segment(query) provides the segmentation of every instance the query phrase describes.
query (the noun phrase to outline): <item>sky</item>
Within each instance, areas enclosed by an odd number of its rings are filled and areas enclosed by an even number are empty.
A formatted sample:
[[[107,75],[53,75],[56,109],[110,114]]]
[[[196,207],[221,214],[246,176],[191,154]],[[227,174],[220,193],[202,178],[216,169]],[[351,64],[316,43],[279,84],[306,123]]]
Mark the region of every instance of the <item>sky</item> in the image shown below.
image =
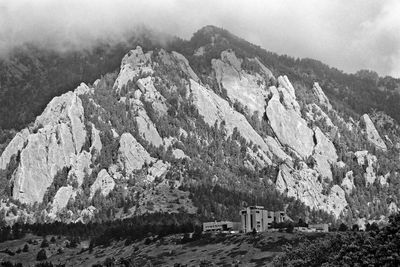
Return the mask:
[[[6,56],[13,47],[26,43],[33,43],[37,45],[59,50],[87,48],[100,39],[118,40],[122,38],[137,25],[142,24],[160,31],[189,39],[194,32],[206,25],[214,25],[228,30],[238,36],[271,51],[296,57],[307,57],[317,59],[333,67],[352,73],[360,69],[368,69],[376,71],[382,76],[389,75],[400,78],[400,0],[394,0],[241,0],[144,0],[140,1],[124,0],[0,0],[0,56]]]

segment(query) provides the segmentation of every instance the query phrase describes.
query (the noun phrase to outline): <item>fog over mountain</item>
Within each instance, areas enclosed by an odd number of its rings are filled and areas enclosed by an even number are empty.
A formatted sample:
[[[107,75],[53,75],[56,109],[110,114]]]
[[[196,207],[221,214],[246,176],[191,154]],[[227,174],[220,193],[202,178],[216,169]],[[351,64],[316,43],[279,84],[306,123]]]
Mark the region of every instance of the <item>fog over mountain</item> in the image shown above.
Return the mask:
[[[158,30],[188,39],[194,31],[205,25],[210,24],[222,27],[240,36],[269,50],[297,57],[309,57],[321,60],[333,66],[348,72],[353,72],[359,69],[372,69],[383,75],[400,76],[400,37],[398,33],[400,29],[400,2],[394,0],[382,1],[361,0],[349,1],[319,1],[315,0],[299,1],[263,1],[259,0],[247,1],[213,1],[209,0],[201,1],[188,0],[184,1],[169,0],[159,1],[128,1],[120,0],[106,1],[73,0],[67,1],[43,0],[31,1],[25,0],[7,1],[1,0],[0,5],[0,53],[3,57],[15,46],[28,42],[60,50],[75,48],[88,48],[95,40],[102,39],[114,40],[126,37],[136,24],[144,24]]]

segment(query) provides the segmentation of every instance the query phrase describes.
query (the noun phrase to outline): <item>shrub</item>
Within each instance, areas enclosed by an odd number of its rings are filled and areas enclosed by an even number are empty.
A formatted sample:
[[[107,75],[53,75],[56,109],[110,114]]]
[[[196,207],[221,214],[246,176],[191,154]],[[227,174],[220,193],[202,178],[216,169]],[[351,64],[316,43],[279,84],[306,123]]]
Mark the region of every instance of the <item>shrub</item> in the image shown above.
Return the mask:
[[[44,248],[49,247],[49,243],[47,239],[45,238],[44,238],[40,246],[42,248]]]
[[[45,249],[41,249],[38,253],[36,259],[38,261],[42,261],[47,259],[47,254]]]

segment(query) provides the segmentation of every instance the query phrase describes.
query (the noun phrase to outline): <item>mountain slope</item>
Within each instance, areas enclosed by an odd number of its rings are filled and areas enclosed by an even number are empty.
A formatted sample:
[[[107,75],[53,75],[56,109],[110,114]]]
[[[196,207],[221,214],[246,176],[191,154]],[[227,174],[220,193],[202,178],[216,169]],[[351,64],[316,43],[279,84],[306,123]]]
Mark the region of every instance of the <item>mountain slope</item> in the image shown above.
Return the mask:
[[[156,48],[147,51],[138,46],[123,57],[118,71],[104,75],[91,85],[82,84],[74,90],[52,99],[42,113],[30,126],[21,130],[7,146],[0,157],[0,177],[4,186],[1,199],[13,199],[13,205],[2,205],[7,222],[60,220],[68,222],[95,220],[99,221],[136,216],[149,212],[188,213],[211,219],[237,219],[239,210],[243,203],[264,205],[269,209],[279,210],[287,206],[288,213],[295,220],[309,216],[312,221],[341,221],[363,223],[369,220],[385,220],[389,214],[397,210],[399,184],[398,179],[400,129],[396,121],[383,113],[372,113],[361,116],[348,105],[345,112],[335,109],[343,103],[329,98],[324,93],[326,77],[304,76],[301,69],[296,72],[289,68],[281,68],[285,61],[271,65],[270,61],[274,56],[220,29],[205,27],[188,42],[176,40],[169,45],[179,52]]]

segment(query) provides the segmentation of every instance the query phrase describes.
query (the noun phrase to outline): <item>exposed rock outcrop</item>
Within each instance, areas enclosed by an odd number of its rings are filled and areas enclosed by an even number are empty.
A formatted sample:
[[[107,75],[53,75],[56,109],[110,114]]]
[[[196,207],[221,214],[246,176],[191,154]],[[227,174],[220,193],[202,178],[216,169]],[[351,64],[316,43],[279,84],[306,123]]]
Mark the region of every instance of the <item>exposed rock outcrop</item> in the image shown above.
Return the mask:
[[[102,169],[98,174],[96,179],[90,188],[90,198],[91,198],[95,195],[96,191],[100,190],[101,194],[104,196],[106,196],[114,189],[115,185],[114,179],[111,177],[105,169]]]
[[[91,154],[86,151],[84,151],[77,156],[71,158],[71,169],[68,174],[68,178],[73,178],[78,184],[78,186],[81,186],[83,182],[86,175],[90,175],[92,172],[91,166],[92,160]]]
[[[176,159],[180,159],[189,158],[181,149],[173,149],[172,155],[173,153],[173,155]]]
[[[366,183],[367,186],[374,183],[376,178],[375,166],[377,162],[377,160],[376,156],[371,154],[367,151],[363,151],[359,151],[355,152],[355,155],[357,159],[357,161],[360,166],[364,166],[365,171],[364,176]]]
[[[20,154],[20,161],[14,175],[14,180],[13,197],[24,203],[28,203],[41,202],[45,192],[51,184],[56,173],[65,167],[70,167],[73,161],[80,152],[87,136],[84,124],[83,106],[80,99],[75,92],[69,92],[58,97],[53,98],[44,111],[36,120],[34,124],[34,128],[25,141],[26,145],[22,150]]]
[[[301,116],[297,102],[295,99],[294,89],[287,78],[288,77],[279,77],[278,80],[281,85],[277,88],[271,87],[272,97],[269,101],[266,110],[266,114],[273,130],[282,145],[286,145],[295,152],[302,158],[305,159],[311,155],[314,147],[313,132],[307,125],[306,121]],[[281,103],[281,98],[283,98],[283,103]]]
[[[290,197],[293,197],[302,201],[303,203],[311,208],[324,210],[328,213],[332,213],[337,218],[344,212],[348,204],[347,203],[344,190],[337,185],[333,186],[327,196],[323,194],[323,186],[318,180],[319,175],[315,170],[309,169],[304,165],[300,170],[295,170],[284,164],[280,166],[280,168],[276,183],[276,187],[280,192],[285,194]]]
[[[100,152],[102,148],[102,144],[100,136],[100,131],[96,129],[96,128],[93,123],[92,125],[91,132],[91,144],[90,151],[92,152],[96,151],[95,156],[97,156]]]
[[[385,143],[380,136],[373,123],[370,118],[367,114],[364,114],[361,118],[361,122],[363,123],[364,129],[366,133],[368,140],[373,144],[379,149],[384,150],[382,151],[387,151],[387,147]]]
[[[355,187],[354,182],[353,171],[348,171],[342,181],[341,186],[345,191],[348,194],[350,194]]]
[[[146,178],[146,182],[149,183],[153,182],[154,180],[158,178],[162,178],[167,172],[168,168],[169,168],[170,164],[161,160],[157,160],[148,170],[148,173]]]
[[[163,143],[162,139],[159,134],[154,124],[149,117],[144,109],[139,109],[138,111],[138,115],[136,118],[136,120],[138,127],[139,132],[142,138],[151,143],[155,146],[157,147],[162,145]]]
[[[306,118],[308,121],[315,122],[319,123],[324,126],[325,129],[333,129],[337,128],[332,122],[328,115],[317,105],[314,103],[310,104],[309,103],[306,107],[307,112],[306,113]]]
[[[325,105],[329,110],[333,108],[332,107],[330,103],[328,98],[326,96],[322,89],[316,81],[313,86],[312,90],[314,94],[318,99],[320,104]]]
[[[282,161],[289,159],[291,160],[292,158],[285,153],[282,149],[278,142],[272,137],[271,136],[267,136],[264,140],[266,143],[271,153],[270,157],[272,158],[275,157],[279,160]]]
[[[314,148],[313,157],[316,162],[315,168],[323,177],[327,177],[330,180],[332,180],[331,164],[335,163],[338,158],[335,148],[333,144],[322,132],[317,126],[314,132],[314,137],[316,144]]]
[[[223,99],[210,90],[205,88],[193,80],[190,80],[191,86],[192,98],[198,109],[200,114],[204,117],[205,122],[211,126],[213,126],[216,121],[219,122],[225,121],[225,127],[229,136],[233,133],[235,127],[239,132],[247,141],[251,141],[260,147],[262,151],[268,153],[270,152],[268,147],[262,138],[251,126],[243,115],[229,106],[228,102]],[[272,160],[268,159],[267,164],[272,164]]]
[[[54,197],[51,210],[50,213],[52,215],[51,217],[55,216],[57,213],[67,206],[68,202],[70,199],[75,197],[76,193],[73,188],[72,186],[64,186],[60,188],[59,188]]]
[[[141,74],[151,74],[154,72],[151,66],[151,52],[144,54],[142,49],[139,45],[136,49],[132,50],[127,54],[124,57],[121,62],[121,67],[120,72],[114,84],[114,88],[116,92],[120,92],[123,86],[127,85],[127,83],[137,77]]]
[[[399,210],[395,202],[391,202],[389,205],[388,209],[389,213],[390,214],[394,214],[398,213]]]
[[[248,108],[251,116],[254,112],[258,112],[259,117],[261,118],[266,104],[265,100],[268,95],[264,78],[258,74],[249,74],[241,68],[242,61],[236,57],[235,52],[227,50],[221,53],[221,59],[212,59],[212,67],[215,73],[218,82],[227,92],[228,97],[234,102],[237,101]],[[261,68],[271,76],[272,74],[269,70],[258,61],[256,62],[262,66]]]
[[[164,97],[158,92],[154,86],[152,77],[148,75],[148,77],[140,79],[136,82],[146,102],[150,102],[153,108],[161,115],[165,115],[167,111],[166,101]]]
[[[125,133],[121,135],[120,144],[118,158],[118,164],[121,169],[125,171],[127,175],[131,174],[134,170],[139,170],[143,167],[145,163],[149,163],[153,161],[153,160],[145,149],[137,141],[130,133]]]
[[[16,156],[24,147],[29,135],[29,133],[28,129],[23,129],[23,130],[15,135],[15,136],[7,146],[5,150],[3,152],[0,157],[0,170],[5,169],[10,162],[12,156]]]

